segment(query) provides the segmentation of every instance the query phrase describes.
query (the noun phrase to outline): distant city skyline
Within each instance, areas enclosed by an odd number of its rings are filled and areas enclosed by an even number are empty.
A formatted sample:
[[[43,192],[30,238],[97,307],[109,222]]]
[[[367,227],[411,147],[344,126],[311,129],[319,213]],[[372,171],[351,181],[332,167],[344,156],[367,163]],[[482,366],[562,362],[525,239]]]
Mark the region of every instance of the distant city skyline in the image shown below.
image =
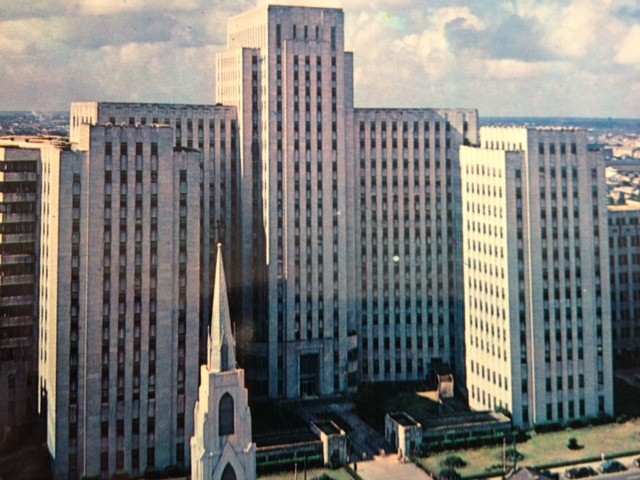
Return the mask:
[[[481,116],[562,116],[640,118],[640,103],[629,100],[640,98],[640,9],[634,0],[543,0],[518,0],[498,3],[487,1],[351,0],[289,1],[269,3],[338,7],[345,9],[345,43],[355,56],[355,104],[360,107],[478,107]],[[26,3],[4,2],[0,14],[0,49],[2,53],[0,101],[1,110],[66,110],[72,100],[214,103],[215,52],[226,48],[226,18],[267,2],[259,0],[204,0],[172,1],[40,0]]]

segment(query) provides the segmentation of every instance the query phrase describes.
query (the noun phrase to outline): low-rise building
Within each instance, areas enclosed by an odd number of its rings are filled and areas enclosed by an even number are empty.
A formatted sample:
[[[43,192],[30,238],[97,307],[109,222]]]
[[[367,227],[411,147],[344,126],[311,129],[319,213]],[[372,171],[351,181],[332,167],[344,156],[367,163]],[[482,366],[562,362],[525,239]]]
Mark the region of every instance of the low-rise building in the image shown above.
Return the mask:
[[[399,456],[404,456],[413,454],[416,450],[420,449],[422,444],[422,425],[405,412],[389,412],[385,418],[385,438],[397,451]]]

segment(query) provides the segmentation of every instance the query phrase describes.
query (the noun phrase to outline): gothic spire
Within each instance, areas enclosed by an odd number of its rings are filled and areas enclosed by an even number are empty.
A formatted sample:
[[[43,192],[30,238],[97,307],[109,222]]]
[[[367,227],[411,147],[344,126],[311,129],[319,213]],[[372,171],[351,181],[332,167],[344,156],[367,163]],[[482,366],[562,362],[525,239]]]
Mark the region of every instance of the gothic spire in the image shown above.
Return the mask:
[[[222,256],[221,244],[218,243],[217,259],[216,264],[213,295],[212,314],[208,343],[208,368],[214,371],[230,371],[236,369],[235,348],[235,341],[232,333],[225,277]]]

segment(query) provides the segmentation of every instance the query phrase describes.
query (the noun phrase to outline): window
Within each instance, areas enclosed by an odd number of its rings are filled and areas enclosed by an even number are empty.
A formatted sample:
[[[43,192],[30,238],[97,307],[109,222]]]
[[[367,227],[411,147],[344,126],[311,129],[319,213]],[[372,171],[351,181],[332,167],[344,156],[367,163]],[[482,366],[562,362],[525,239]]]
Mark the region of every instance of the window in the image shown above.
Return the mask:
[[[237,477],[233,468],[230,464],[227,464],[225,468],[222,473],[221,480],[236,480]]]
[[[219,408],[219,436],[230,435],[234,433],[234,410],[233,399],[229,393],[225,393],[220,399]]]

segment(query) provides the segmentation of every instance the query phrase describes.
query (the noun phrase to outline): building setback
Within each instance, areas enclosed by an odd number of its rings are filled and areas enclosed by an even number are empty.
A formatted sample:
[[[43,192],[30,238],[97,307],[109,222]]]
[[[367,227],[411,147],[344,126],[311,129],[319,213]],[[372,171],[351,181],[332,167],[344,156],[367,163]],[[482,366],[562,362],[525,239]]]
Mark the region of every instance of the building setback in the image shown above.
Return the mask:
[[[198,386],[198,343],[200,275],[200,152],[174,149],[172,128],[151,126],[83,126],[79,127],[74,148],[42,150],[42,207],[43,211],[40,284],[40,328],[42,341],[39,377],[42,398],[40,408],[47,420],[47,444],[53,460],[54,477],[61,479],[126,472],[133,474],[189,463],[189,441],[193,428],[193,410]]]
[[[332,394],[354,389],[357,384],[357,335],[354,314],[353,253],[346,229],[353,211],[349,208],[348,185],[353,178],[352,147],[353,98],[351,54],[343,51],[343,12],[337,9],[301,8],[268,6],[231,18],[228,25],[228,50],[217,56],[217,101],[237,107],[242,125],[242,180],[243,202],[240,217],[251,223],[251,233],[242,239],[245,296],[252,304],[242,315],[238,337],[240,362],[247,367],[248,387],[252,394],[289,398]],[[242,345],[250,345],[249,352],[243,351]]]
[[[604,413],[613,414],[613,390],[606,196],[604,160],[600,152],[587,151],[586,132],[572,129],[530,128],[481,128],[481,147],[462,147],[461,154],[467,384],[470,406],[475,409],[504,407],[512,412],[515,425],[527,427],[537,423],[558,422]]]
[[[13,146],[1,146],[4,140],[0,139],[0,393],[0,435],[5,435],[10,429],[35,421],[37,390],[37,299],[36,295],[37,279],[37,258],[39,218],[39,167],[40,153],[38,149]]]
[[[624,205],[608,205],[608,212],[611,298],[613,338],[613,343],[615,362],[617,368],[640,365],[640,203],[630,201]]]

